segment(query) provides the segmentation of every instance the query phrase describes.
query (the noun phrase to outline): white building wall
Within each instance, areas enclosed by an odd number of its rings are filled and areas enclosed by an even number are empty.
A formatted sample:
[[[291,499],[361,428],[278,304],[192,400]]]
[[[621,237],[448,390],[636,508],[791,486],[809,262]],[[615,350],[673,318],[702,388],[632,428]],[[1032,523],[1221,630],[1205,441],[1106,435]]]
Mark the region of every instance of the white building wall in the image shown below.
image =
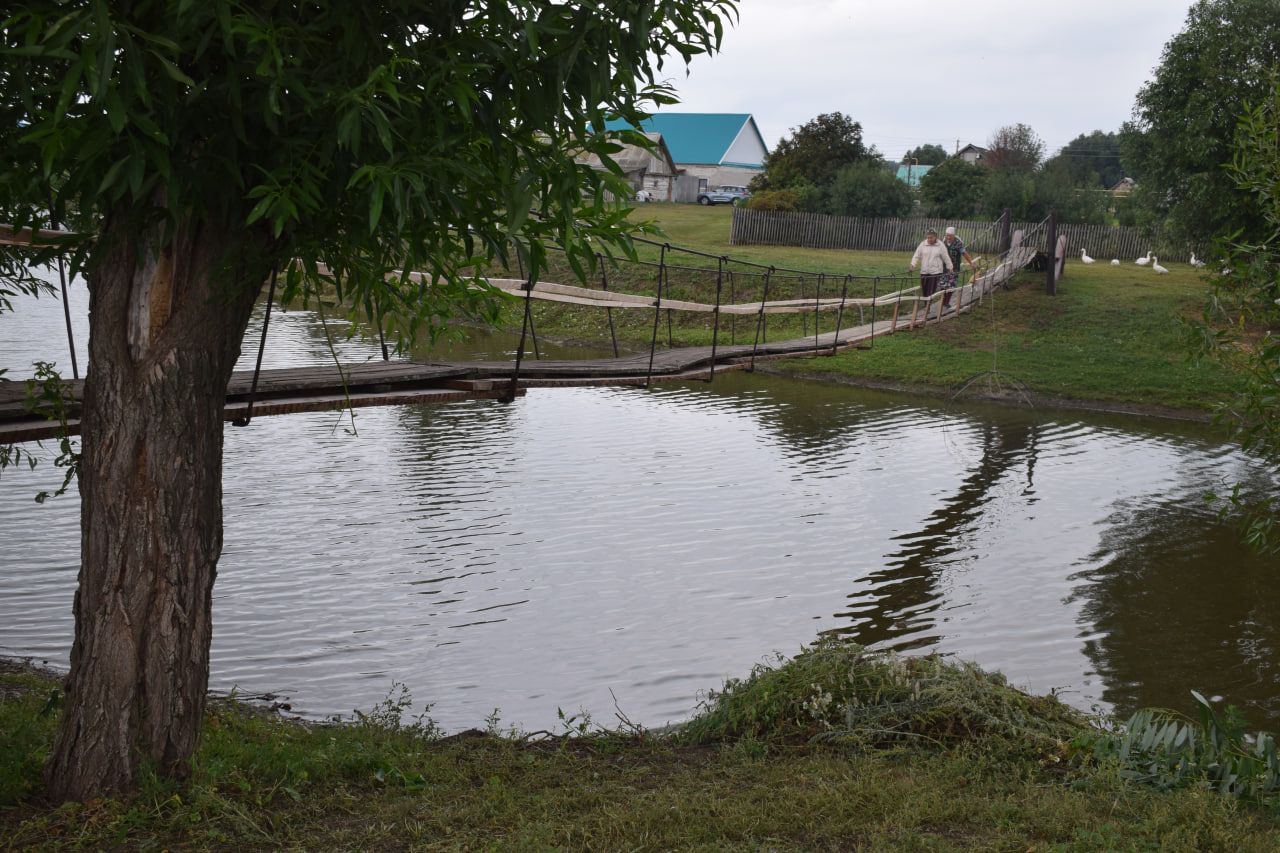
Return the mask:
[[[767,152],[761,140],[752,120],[748,120],[743,126],[723,157],[721,162],[728,163],[762,166]]]
[[[753,178],[764,170],[740,167],[700,164],[676,164],[679,169],[703,182],[702,186],[712,188],[724,185],[739,186],[747,186]]]

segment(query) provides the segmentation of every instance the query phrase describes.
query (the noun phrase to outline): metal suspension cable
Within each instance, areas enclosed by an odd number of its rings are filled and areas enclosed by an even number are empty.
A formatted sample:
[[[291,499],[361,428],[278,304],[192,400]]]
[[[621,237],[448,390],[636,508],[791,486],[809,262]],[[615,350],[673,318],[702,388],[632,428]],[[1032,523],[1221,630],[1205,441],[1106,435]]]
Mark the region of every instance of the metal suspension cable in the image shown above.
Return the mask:
[[[69,302],[69,292],[64,260],[61,251],[57,256],[57,261],[65,323],[71,361],[73,378],[79,379],[78,365]],[[52,230],[59,230],[55,209],[55,199],[51,192],[49,210],[50,226]]]
[[[645,387],[647,388],[651,386],[653,367],[656,350],[656,344],[658,328],[661,313],[665,274],[665,260],[667,247],[664,243],[660,251],[660,264],[657,278],[655,308],[650,354],[646,376]]]
[[[524,288],[525,292],[523,318],[521,334],[517,348],[515,364],[507,393],[500,398],[502,402],[509,403],[513,402],[517,394],[520,370],[522,364],[527,331],[530,324],[530,305],[533,286],[530,276],[525,281]],[[518,261],[520,258],[519,247],[517,244],[516,249]],[[523,263],[521,259],[520,266],[523,273]]]
[[[234,426],[241,427],[248,426],[251,421],[264,354],[271,313],[274,300],[274,295],[280,265],[276,264],[272,269],[268,291],[268,298],[255,366],[246,409],[244,415],[231,421]]]

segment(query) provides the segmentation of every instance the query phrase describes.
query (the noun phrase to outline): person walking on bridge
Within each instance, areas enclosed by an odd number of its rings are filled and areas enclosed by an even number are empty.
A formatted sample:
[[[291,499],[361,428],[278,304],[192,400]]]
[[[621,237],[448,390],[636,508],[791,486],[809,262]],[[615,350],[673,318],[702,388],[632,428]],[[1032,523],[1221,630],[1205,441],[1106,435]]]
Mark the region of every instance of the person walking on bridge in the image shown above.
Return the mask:
[[[976,265],[968,253],[965,244],[958,237],[955,226],[948,226],[945,230],[943,242],[952,263],[952,270],[942,276],[941,286],[944,290],[943,307],[944,312],[950,307],[952,294],[949,292],[957,286],[960,262],[962,258],[967,261],[972,271],[976,271]]]
[[[929,229],[924,240],[917,247],[910,261],[909,268],[912,272],[919,266],[921,275],[920,284],[922,295],[927,299],[937,291],[942,275],[951,272],[954,268],[946,246],[938,241],[938,235],[935,229]],[[926,304],[925,319],[928,320],[928,308]]]

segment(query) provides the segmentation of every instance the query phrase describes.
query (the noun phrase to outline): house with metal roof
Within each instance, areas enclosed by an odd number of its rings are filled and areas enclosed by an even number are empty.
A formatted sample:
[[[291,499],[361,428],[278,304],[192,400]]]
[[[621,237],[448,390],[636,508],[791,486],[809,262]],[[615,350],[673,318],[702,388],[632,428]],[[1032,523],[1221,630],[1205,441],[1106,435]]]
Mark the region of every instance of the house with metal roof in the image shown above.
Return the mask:
[[[642,122],[640,130],[649,133],[660,133],[669,149],[676,166],[686,174],[696,176],[703,187],[727,185],[744,186],[763,169],[768,150],[752,115],[728,113],[685,113],[659,112]],[[620,129],[627,126],[624,121],[616,120],[607,125],[607,129]]]
[[[675,164],[665,140],[660,133],[647,132],[643,134],[652,144],[648,147],[627,143],[622,144],[622,150],[611,155],[610,159],[622,170],[627,180],[637,192],[646,190],[651,198],[668,201],[694,202],[697,198],[698,184],[696,179],[685,175]],[[584,151],[575,159],[601,171],[605,168],[599,156]]]

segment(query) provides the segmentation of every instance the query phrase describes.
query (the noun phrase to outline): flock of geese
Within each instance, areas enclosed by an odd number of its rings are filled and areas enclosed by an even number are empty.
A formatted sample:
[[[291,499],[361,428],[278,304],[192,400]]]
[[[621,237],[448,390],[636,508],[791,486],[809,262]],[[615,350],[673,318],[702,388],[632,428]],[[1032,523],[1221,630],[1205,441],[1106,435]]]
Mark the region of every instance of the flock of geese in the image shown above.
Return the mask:
[[[1158,274],[1168,274],[1170,270],[1160,264],[1157,257],[1149,249],[1145,256],[1137,258],[1134,263],[1140,266],[1149,266]],[[1190,257],[1190,264],[1194,267],[1202,269],[1205,265],[1204,261],[1196,258],[1193,251]],[[1092,264],[1097,261],[1088,255],[1087,250],[1081,249],[1081,261],[1085,264]],[[1120,266],[1122,262],[1118,259],[1112,259],[1109,263],[1113,266]]]

